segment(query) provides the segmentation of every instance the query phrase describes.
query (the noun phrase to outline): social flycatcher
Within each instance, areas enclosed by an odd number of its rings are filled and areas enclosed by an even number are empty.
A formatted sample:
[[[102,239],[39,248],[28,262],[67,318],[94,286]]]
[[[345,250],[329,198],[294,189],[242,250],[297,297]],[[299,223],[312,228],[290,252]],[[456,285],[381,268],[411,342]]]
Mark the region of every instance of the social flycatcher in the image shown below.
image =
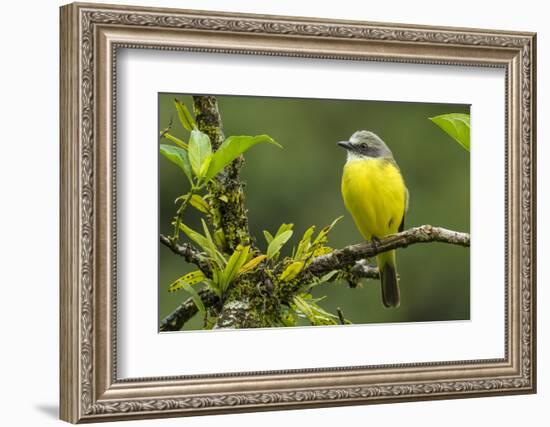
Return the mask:
[[[345,206],[351,214],[356,225],[362,235],[367,241],[376,240],[403,230],[405,213],[408,206],[408,191],[391,151],[381,138],[369,131],[362,130],[354,133],[348,141],[342,141],[337,144],[347,149],[347,161],[343,170],[341,189]],[[376,256],[381,279],[382,301],[386,307],[398,307],[400,302],[400,295],[397,275],[395,249]]]

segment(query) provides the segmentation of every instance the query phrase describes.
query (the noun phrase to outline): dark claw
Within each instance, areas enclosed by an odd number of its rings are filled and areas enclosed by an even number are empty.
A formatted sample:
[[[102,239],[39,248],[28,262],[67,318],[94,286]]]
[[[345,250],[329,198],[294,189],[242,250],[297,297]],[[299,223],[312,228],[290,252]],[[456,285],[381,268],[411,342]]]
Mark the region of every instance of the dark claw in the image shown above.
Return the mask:
[[[380,242],[381,242],[379,238],[374,236],[373,236],[371,240],[372,243],[376,251],[377,250],[378,250]]]

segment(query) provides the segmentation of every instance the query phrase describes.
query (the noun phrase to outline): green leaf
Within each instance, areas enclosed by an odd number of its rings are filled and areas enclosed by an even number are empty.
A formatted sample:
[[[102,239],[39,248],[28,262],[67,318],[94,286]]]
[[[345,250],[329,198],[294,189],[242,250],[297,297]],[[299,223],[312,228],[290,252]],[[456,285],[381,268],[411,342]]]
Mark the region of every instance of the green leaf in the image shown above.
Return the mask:
[[[315,229],[315,226],[311,226],[305,231],[303,236],[301,240],[298,245],[296,252],[293,259],[299,260],[304,259],[308,256],[311,245],[311,238]]]
[[[198,210],[203,213],[204,213],[208,214],[210,211],[210,207],[206,201],[199,195],[197,194],[193,194],[191,198],[189,203]]]
[[[321,245],[325,243],[326,243],[328,234],[334,227],[343,217],[344,216],[339,216],[341,217],[336,218],[330,225],[326,226],[322,229],[321,230],[315,240],[314,239],[313,245]]]
[[[204,315],[206,311],[205,307],[199,294],[198,293],[192,286],[185,282],[182,282],[182,286],[190,295],[193,301],[197,307],[200,313]]]
[[[180,222],[180,228],[187,236],[187,237],[198,245],[206,252],[211,256],[212,254],[212,246],[210,242],[206,237],[195,231],[186,225]]]
[[[201,165],[198,176],[200,177],[198,178],[203,178],[206,174],[211,163],[213,156],[212,154],[211,154],[206,157]]]
[[[233,280],[237,277],[238,273],[245,263],[248,257],[250,246],[243,246],[239,245],[233,253],[229,259],[225,268],[223,272],[223,283],[222,290],[225,290]]]
[[[212,161],[205,177],[208,182],[210,180],[215,176],[225,167],[228,165],[240,155],[256,144],[266,142],[282,148],[277,142],[267,135],[259,135],[257,136],[231,136],[225,140],[215,152]]]
[[[268,246],[266,253],[268,259],[270,259],[277,255],[284,244],[292,237],[293,231],[291,230],[287,230],[282,233],[277,235],[271,242]]]
[[[193,171],[197,176],[201,177],[201,168],[206,159],[212,155],[211,145],[210,140],[208,136],[197,129],[193,129],[191,133],[188,152],[189,160]]]
[[[173,142],[181,148],[185,150],[189,149],[188,148],[188,144],[187,144],[181,139],[174,136],[168,132],[167,131],[163,131],[162,133],[161,131],[161,137],[165,138]]]
[[[316,304],[313,304],[312,310],[314,313],[314,318],[313,323],[316,325],[338,325],[338,317],[326,311],[322,308]]]
[[[177,99],[175,99],[175,106],[181,123],[184,128],[190,131],[197,128],[196,122],[190,112],[187,108],[186,105]]]
[[[313,251],[311,251],[311,255],[314,257],[325,255],[330,253],[334,251],[334,249],[330,247],[321,245],[315,245]]]
[[[272,242],[273,238],[273,236],[269,231],[265,230],[263,230],[263,233],[265,238],[268,245]]]
[[[213,248],[216,248],[215,244],[213,240],[207,225],[205,221],[201,217],[201,222],[205,236],[209,243]]]
[[[461,113],[451,113],[428,118],[454,139],[466,150],[470,152],[470,115]]]
[[[338,324],[338,317],[326,311],[316,304],[319,301],[324,298],[312,299],[310,295],[303,294],[301,295],[297,295],[293,297],[293,302],[297,310],[301,312],[313,325],[334,325]]]
[[[179,290],[183,288],[183,283],[187,283],[188,285],[192,285],[196,284],[205,280],[206,278],[203,272],[199,270],[195,270],[182,276],[169,285],[168,292],[174,292]]]
[[[212,270],[212,279],[207,279],[205,282],[210,289],[219,297],[222,297],[222,292],[220,288],[220,279],[222,272],[217,266],[214,266]]]
[[[321,277],[319,278],[319,282],[321,283],[328,282],[337,274],[340,272],[337,270],[332,270]]]
[[[205,230],[205,236],[204,236],[182,223],[180,223],[180,228],[187,236],[191,240],[201,247],[211,260],[218,266],[222,268],[225,266],[225,260],[218,250],[209,232],[205,222],[201,219],[203,226]]]
[[[192,172],[190,163],[189,158],[187,153],[184,149],[170,145],[164,144],[160,144],[160,151],[162,155],[182,169],[183,171],[190,181],[192,181]]]
[[[294,225],[293,223],[284,223],[282,224],[281,224],[275,235],[275,237],[276,237],[284,232],[289,231],[287,230],[292,230]]]
[[[338,270],[332,270],[321,277],[319,278],[315,278],[312,283],[311,283],[307,286],[307,290],[311,289],[314,287],[324,283],[329,282],[335,278],[339,272]]]
[[[293,312],[290,310],[286,310],[281,312],[279,321],[282,326],[287,327],[297,326],[297,319]]]
[[[242,274],[246,273],[253,270],[260,262],[267,258],[267,256],[262,254],[252,259],[242,266],[238,273],[239,275]]]
[[[215,242],[213,239],[211,234],[205,221],[201,217],[201,221],[205,235],[205,237],[209,245],[209,254],[212,259],[222,268],[226,265],[225,259],[222,254],[218,250]]]
[[[214,236],[213,237],[215,242],[218,247],[222,248],[226,246],[225,234],[224,234],[223,230],[219,229],[214,232]]]
[[[297,309],[303,313],[306,317],[311,318],[313,317],[313,313],[309,306],[301,296],[295,295],[293,298],[293,302]]]
[[[279,279],[284,282],[285,281],[289,281],[293,279],[299,274],[302,269],[304,265],[304,261],[296,261],[287,266],[287,267],[280,276]]]

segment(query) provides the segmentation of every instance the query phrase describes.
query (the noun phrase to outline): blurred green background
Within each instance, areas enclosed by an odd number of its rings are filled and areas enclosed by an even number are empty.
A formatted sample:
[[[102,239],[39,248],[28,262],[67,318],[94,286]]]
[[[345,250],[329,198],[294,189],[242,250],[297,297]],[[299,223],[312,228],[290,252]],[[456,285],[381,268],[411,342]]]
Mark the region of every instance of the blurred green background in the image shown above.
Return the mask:
[[[469,113],[469,105],[258,97],[217,96],[226,136],[268,134],[284,146],[282,150],[267,144],[258,145],[245,154],[245,164],[242,171],[251,231],[262,249],[265,245],[262,229],[274,233],[282,222],[295,223],[295,233],[282,255],[289,252],[310,225],[317,225],[317,231],[340,215],[345,215],[329,236],[329,244],[335,248],[360,242],[361,237],[343,203],[340,191],[340,180],[346,154],[335,142],[346,139],[357,130],[364,129],[374,131],[387,143],[400,167],[410,194],[410,203],[404,228],[427,224],[468,232],[470,221],[470,169],[469,154],[427,118],[451,112]],[[328,296],[320,305],[333,314],[338,306],[352,323],[398,322],[465,320],[470,317],[470,274],[469,249],[446,244],[433,243],[415,245],[397,252],[398,271],[400,275],[401,303],[399,309],[388,309],[382,306],[379,281],[375,280],[364,281],[361,287],[351,289],[344,283],[330,283],[316,287],[314,296]],[[188,191],[188,183],[181,170],[159,155],[160,215],[160,233],[172,233],[171,221],[175,213],[174,199]],[[159,320],[165,317],[188,295],[184,292],[168,293],[167,288],[172,281],[194,268],[160,244],[159,255]],[[159,132],[173,122],[172,133],[188,141],[188,134],[179,123],[173,101],[176,96],[192,110],[192,97],[180,94],[159,94]],[[184,221],[196,230],[200,226],[197,210],[189,209]],[[202,319],[196,316],[184,326],[184,330],[202,328]]]

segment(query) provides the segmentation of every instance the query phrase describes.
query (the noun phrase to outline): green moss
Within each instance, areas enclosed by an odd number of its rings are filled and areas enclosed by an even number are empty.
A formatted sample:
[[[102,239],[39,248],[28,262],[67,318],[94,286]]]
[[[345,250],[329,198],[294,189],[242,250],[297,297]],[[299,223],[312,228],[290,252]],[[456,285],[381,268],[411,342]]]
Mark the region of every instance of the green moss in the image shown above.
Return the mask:
[[[227,252],[231,252],[240,244],[249,245],[251,241],[248,226],[247,212],[245,206],[245,197],[239,177],[239,173],[244,158],[240,157],[231,163],[232,164],[219,174],[215,178],[207,187],[213,197],[209,201],[214,212],[213,221],[214,228],[223,230]],[[216,97],[212,96],[194,96],[193,101],[197,125],[201,131],[209,135],[214,151],[222,144],[225,139]]]
[[[279,323],[281,304],[277,295],[267,284],[261,277],[262,273],[256,272],[247,275],[236,282],[228,291],[224,305],[224,310],[227,310],[228,304],[232,306],[237,302],[241,302],[246,301],[248,316],[245,323],[250,324],[251,321],[255,325],[247,327],[269,327]],[[247,326],[238,325],[242,328]]]

